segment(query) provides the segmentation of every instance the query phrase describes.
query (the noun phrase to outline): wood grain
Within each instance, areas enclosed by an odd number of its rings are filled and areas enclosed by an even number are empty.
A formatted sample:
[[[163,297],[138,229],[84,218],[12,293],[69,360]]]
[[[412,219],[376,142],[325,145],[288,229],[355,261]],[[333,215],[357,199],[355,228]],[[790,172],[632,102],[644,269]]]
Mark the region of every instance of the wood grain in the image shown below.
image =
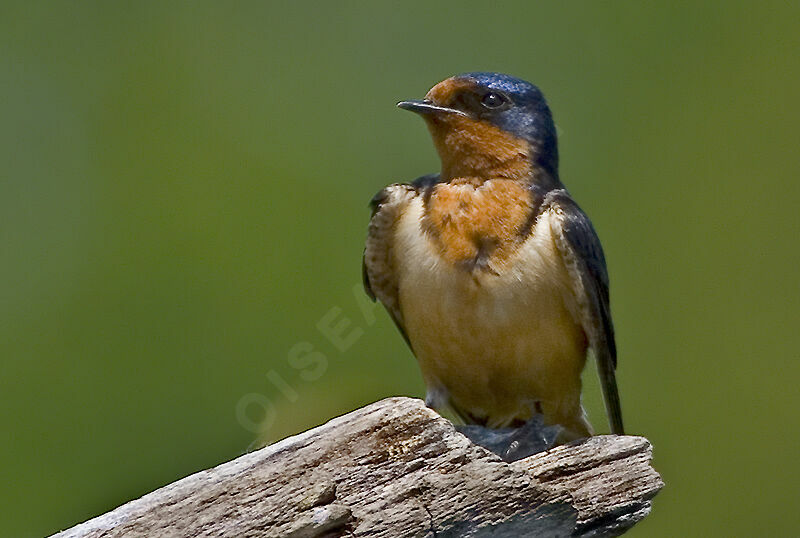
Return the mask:
[[[352,412],[313,429],[205,471],[201,471],[54,536],[61,538],[138,537],[421,537],[618,536],[649,513],[652,498],[664,484],[650,465],[651,446],[645,438],[629,436],[597,436],[510,463],[469,441],[419,399],[388,398]]]

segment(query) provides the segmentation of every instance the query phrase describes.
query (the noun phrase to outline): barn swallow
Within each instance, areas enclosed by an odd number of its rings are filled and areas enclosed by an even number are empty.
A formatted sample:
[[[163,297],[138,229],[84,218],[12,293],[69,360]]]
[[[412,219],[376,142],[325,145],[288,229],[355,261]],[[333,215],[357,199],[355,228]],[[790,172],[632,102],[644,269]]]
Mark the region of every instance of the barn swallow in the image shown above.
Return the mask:
[[[493,428],[517,427],[536,417],[560,429],[559,443],[594,434],[581,403],[581,376],[589,346],[594,352],[612,433],[624,434],[615,374],[616,349],[609,303],[609,282],[603,250],[592,224],[559,180],[557,138],[550,109],[538,87],[514,77],[497,73],[477,72],[454,76],[435,85],[422,100],[401,101],[398,106],[424,118],[441,161],[441,171],[410,182],[389,185],[374,196],[363,262],[366,293],[383,304],[417,358],[427,389],[426,402],[435,409],[453,412],[466,423]]]

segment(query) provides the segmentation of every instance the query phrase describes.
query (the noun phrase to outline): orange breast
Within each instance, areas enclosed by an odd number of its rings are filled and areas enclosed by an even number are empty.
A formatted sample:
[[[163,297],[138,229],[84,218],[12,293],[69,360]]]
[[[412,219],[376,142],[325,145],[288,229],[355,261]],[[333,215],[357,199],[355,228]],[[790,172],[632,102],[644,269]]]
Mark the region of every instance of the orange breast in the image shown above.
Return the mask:
[[[477,184],[467,177],[457,182],[436,185],[426,205],[426,213],[423,226],[438,249],[441,258],[453,265],[471,269],[485,269],[492,270],[503,264],[525,239],[526,229],[530,229],[535,209],[529,191],[517,182],[509,180],[492,180]]]

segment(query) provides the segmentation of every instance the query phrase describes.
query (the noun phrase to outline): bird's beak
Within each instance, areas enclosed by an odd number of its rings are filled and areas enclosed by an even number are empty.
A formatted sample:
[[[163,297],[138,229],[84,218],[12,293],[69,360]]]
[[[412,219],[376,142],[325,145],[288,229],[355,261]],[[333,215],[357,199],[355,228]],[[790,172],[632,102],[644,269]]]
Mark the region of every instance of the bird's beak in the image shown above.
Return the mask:
[[[409,100],[400,102],[396,105],[402,109],[414,112],[418,114],[426,115],[433,114],[455,114],[463,116],[467,116],[467,114],[459,110],[440,106],[434,104],[428,100]]]

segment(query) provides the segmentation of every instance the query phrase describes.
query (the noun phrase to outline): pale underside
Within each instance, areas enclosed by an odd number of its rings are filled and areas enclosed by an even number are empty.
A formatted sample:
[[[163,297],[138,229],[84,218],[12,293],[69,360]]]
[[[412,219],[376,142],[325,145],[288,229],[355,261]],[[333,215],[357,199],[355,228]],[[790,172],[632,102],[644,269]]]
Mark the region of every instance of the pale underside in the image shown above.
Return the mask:
[[[581,307],[576,299],[574,283],[558,250],[553,231],[557,209],[544,208],[529,235],[501,265],[470,270],[448,262],[440,254],[431,238],[423,230],[424,203],[421,197],[405,186],[397,185],[392,192],[393,201],[376,214],[371,224],[365,259],[368,273],[376,295],[404,329],[419,362],[432,407],[461,410],[495,428],[526,420],[535,412],[543,413],[546,423],[563,425],[565,440],[592,434],[581,405],[581,374],[586,358],[587,338],[581,324]]]

